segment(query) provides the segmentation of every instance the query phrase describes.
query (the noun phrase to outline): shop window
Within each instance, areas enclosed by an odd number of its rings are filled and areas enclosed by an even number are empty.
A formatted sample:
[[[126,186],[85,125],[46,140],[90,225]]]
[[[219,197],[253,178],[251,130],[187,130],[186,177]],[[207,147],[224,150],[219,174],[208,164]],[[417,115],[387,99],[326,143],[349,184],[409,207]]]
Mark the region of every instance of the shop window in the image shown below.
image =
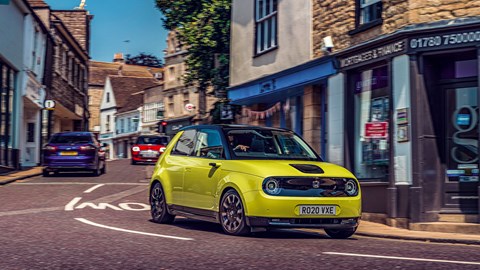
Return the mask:
[[[267,51],[271,50],[277,47],[277,0],[255,0],[255,34],[256,32],[255,41],[255,54],[260,54]]]
[[[353,73],[350,77],[351,82],[349,85],[353,87],[354,99],[354,119],[355,123],[354,136],[354,173],[360,179],[371,179],[387,181],[387,177],[390,163],[390,142],[388,130],[390,123],[390,103],[389,105],[390,94],[388,84],[388,69],[386,65],[376,68]]]

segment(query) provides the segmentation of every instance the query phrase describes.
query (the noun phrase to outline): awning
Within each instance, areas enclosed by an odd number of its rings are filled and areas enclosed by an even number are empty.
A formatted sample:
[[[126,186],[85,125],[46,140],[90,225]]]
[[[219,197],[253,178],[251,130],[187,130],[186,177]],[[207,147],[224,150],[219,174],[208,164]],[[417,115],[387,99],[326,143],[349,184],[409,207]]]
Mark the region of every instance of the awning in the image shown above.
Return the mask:
[[[302,94],[304,86],[318,82],[327,78],[327,77],[336,73],[333,57],[327,56],[281,71],[277,73],[268,75],[240,85],[234,86],[228,89],[228,96],[232,104],[243,105],[248,105],[260,103],[273,103],[284,100],[288,97]]]

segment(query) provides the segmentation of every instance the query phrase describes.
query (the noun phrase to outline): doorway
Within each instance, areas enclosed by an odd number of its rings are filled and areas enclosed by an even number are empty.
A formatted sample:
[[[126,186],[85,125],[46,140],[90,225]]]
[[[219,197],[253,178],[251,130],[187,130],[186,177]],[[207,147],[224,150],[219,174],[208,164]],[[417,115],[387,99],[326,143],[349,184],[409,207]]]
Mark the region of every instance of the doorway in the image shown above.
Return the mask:
[[[475,81],[447,85],[443,85],[442,90],[444,98],[444,132],[443,136],[444,140],[444,158],[445,163],[442,208],[443,212],[474,213],[478,213],[478,194],[479,172],[479,123],[478,92],[478,87]]]

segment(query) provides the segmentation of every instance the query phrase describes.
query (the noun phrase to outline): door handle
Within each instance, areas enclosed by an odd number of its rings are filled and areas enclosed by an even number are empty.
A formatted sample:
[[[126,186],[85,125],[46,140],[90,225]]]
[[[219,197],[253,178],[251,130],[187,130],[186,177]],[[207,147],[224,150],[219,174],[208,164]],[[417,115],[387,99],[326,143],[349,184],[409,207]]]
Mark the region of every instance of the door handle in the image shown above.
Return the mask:
[[[209,163],[210,166],[215,167],[219,167],[223,164],[222,163],[218,163],[213,162]]]
[[[191,172],[193,170],[190,168],[185,168],[185,172]]]

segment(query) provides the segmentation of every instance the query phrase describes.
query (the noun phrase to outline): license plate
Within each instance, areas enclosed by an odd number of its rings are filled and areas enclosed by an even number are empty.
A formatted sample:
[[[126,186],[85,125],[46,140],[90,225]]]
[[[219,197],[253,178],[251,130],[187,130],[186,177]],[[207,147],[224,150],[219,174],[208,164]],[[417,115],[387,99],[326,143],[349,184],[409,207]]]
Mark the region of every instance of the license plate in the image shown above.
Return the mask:
[[[78,153],[74,151],[64,151],[60,152],[60,155],[65,156],[74,156],[78,155]]]
[[[336,215],[336,207],[332,205],[303,205],[299,206],[299,215]]]
[[[142,156],[145,157],[152,158],[157,156],[157,154],[155,153],[143,153]]]

